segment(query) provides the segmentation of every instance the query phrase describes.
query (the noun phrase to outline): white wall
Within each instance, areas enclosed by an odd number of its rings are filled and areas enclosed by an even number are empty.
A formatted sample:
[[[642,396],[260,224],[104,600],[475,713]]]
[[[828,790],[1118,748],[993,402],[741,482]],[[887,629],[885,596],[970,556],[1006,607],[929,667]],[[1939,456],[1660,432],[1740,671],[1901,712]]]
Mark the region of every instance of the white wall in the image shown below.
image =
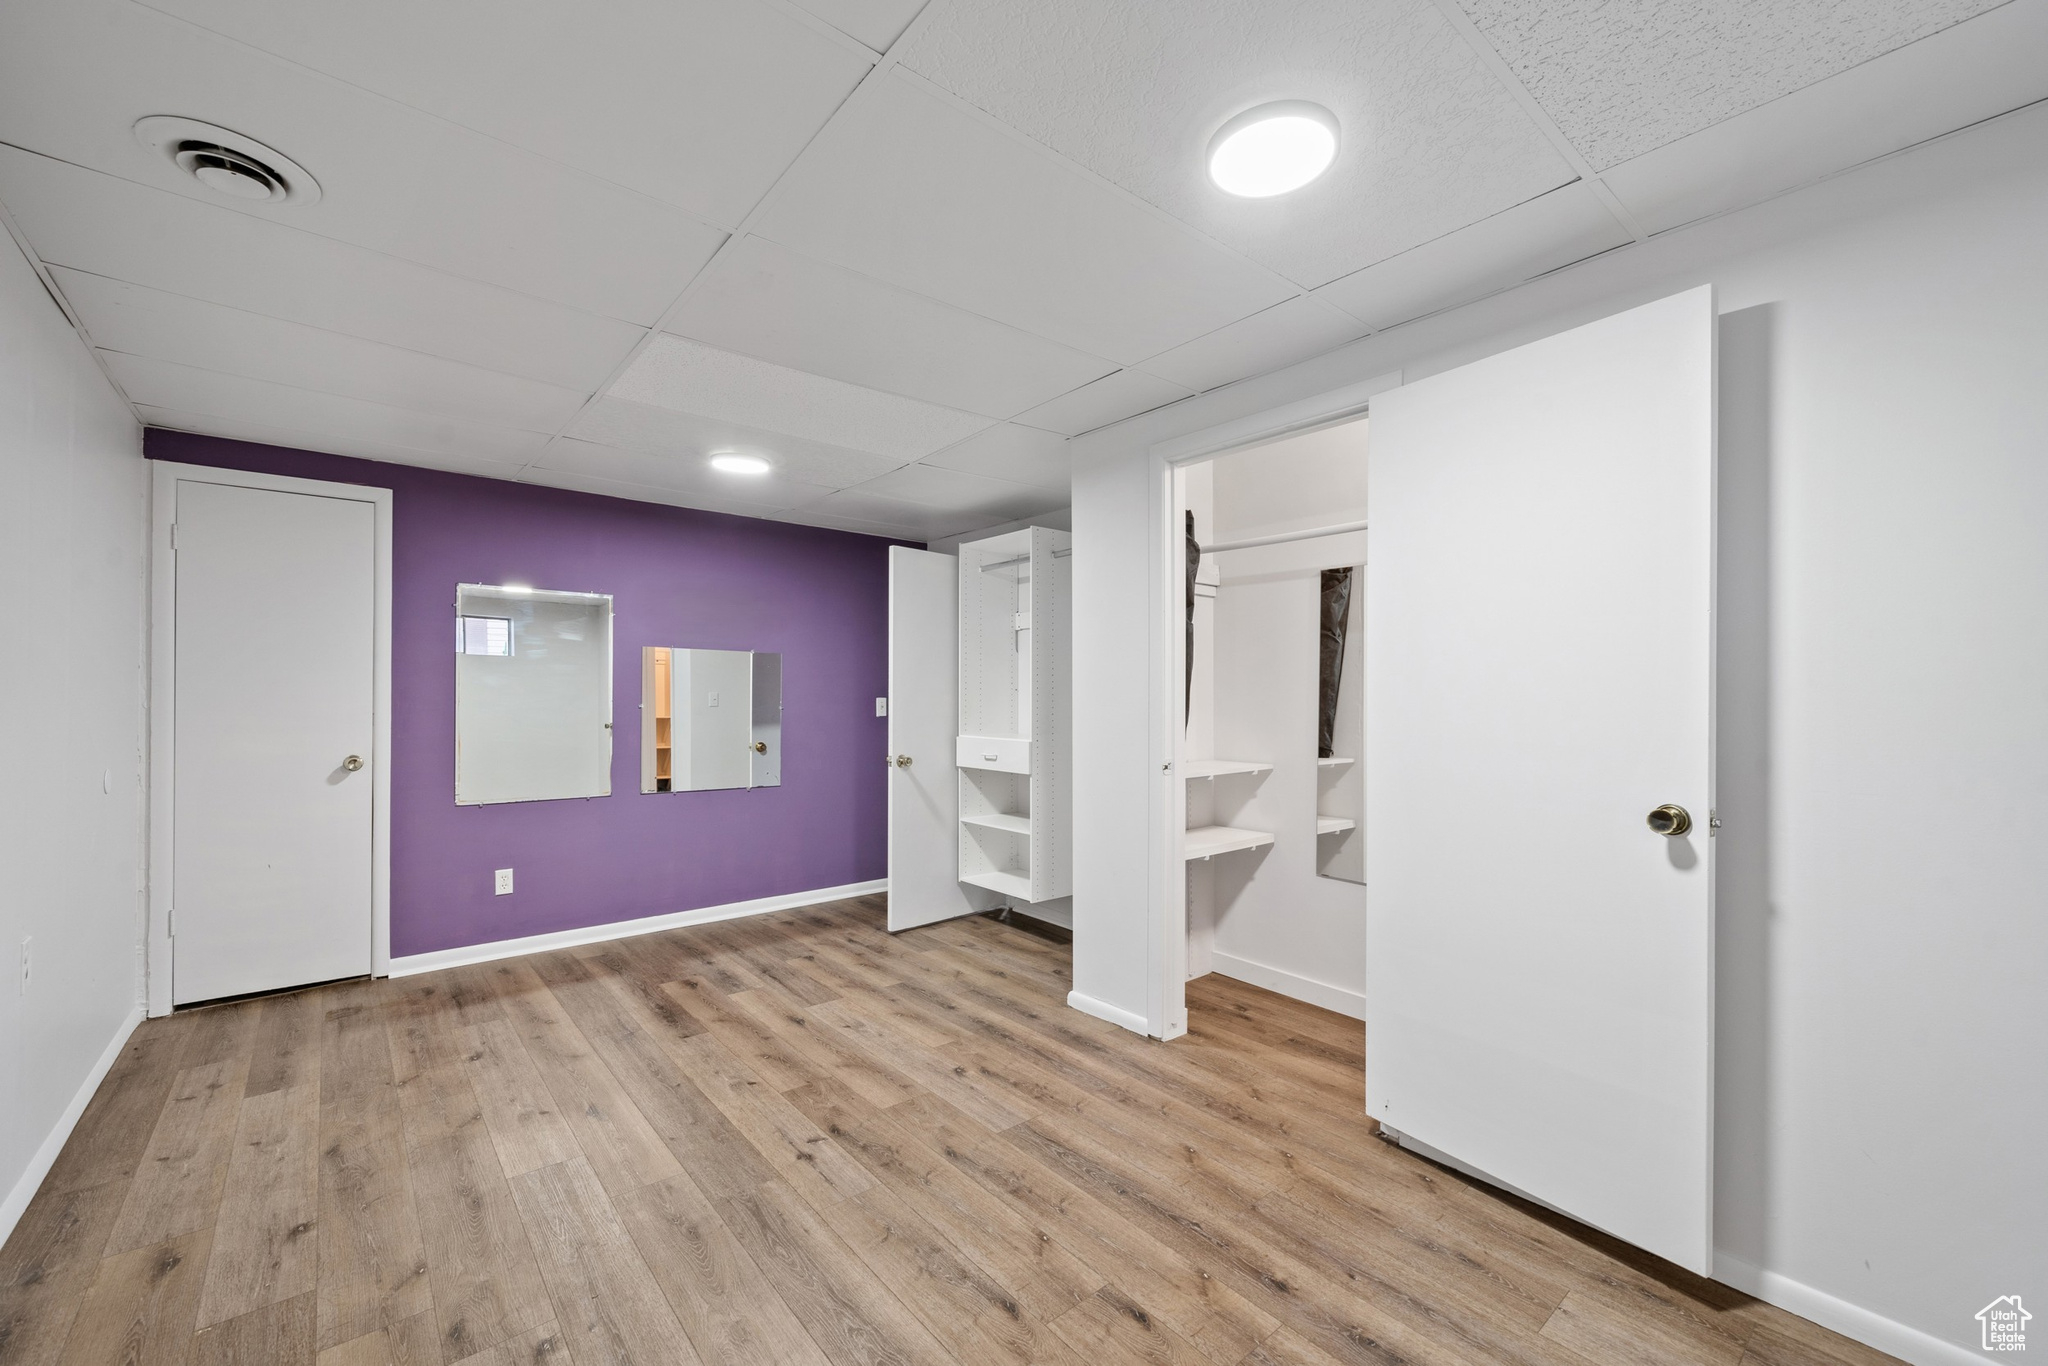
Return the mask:
[[[141,870],[145,849],[144,722],[147,494],[139,427],[11,240],[0,233],[0,581],[6,596],[7,644],[0,652],[0,1200],[0,1239],[11,1230],[56,1151],[50,1139],[112,1045],[140,1018]],[[18,978],[23,937],[32,937],[32,975],[25,991]]]
[[[1411,380],[1696,284],[1717,285],[1722,319],[1721,700],[1717,1233],[1723,1277],[1913,1360],[1972,1360],[1976,1311],[1999,1294],[2048,1296],[2048,885],[2039,851],[2048,845],[2048,223],[2048,106],[2036,106],[1745,212],[1653,240],[1298,365],[1077,439],[1072,445],[1076,539],[1076,990],[1085,1000],[1151,1017],[1147,896],[1156,875],[1146,850],[1160,807],[1157,728],[1148,725],[1152,644],[1150,445],[1399,369]]]

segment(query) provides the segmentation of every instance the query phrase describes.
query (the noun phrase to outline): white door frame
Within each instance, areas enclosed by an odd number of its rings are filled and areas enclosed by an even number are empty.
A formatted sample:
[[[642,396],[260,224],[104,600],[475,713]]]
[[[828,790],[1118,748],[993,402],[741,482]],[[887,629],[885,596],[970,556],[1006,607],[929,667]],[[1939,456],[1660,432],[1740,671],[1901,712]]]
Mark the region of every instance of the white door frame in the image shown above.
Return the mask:
[[[146,942],[147,1011],[152,1018],[172,1012],[172,941],[169,931],[173,881],[175,762],[176,561],[171,542],[178,480],[361,501],[373,505],[375,526],[375,603],[373,656],[372,815],[372,973],[384,977],[390,970],[389,898],[390,742],[392,602],[392,492],[387,489],[152,460],[150,611],[148,914]]]
[[[1152,445],[1149,455],[1150,545],[1150,656],[1155,665],[1151,676],[1149,765],[1162,784],[1151,806],[1148,872],[1149,948],[1147,970],[1146,1033],[1169,1040],[1186,1033],[1186,886],[1182,836],[1185,828],[1184,731],[1179,723],[1185,667],[1184,589],[1185,573],[1183,529],[1177,526],[1173,476],[1176,468],[1363,417],[1372,397],[1402,384],[1401,371],[1395,371],[1310,398],[1266,410]]]

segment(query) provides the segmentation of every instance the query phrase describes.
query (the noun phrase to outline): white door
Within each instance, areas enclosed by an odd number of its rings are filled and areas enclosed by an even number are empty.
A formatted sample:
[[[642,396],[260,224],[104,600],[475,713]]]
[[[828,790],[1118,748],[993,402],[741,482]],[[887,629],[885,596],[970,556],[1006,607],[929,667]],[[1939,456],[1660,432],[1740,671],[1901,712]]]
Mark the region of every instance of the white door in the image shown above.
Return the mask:
[[[958,720],[958,558],[937,553],[892,546],[889,551],[890,597],[888,731],[889,739],[889,930],[901,930],[975,912],[980,908],[971,891],[959,882],[958,776],[955,761]]]
[[[1366,577],[1367,1105],[1373,1118],[1467,1166],[1698,1273],[1710,1271],[1713,1070],[1711,844],[1715,331],[1712,292],[1702,287],[1375,397],[1369,479],[1373,571]],[[1650,828],[1650,812],[1669,803],[1690,813],[1691,832],[1669,837]]]
[[[172,891],[173,1001],[181,1004],[370,973],[372,967],[372,774],[376,585],[375,509],[373,503],[180,479],[175,500],[175,697]]]

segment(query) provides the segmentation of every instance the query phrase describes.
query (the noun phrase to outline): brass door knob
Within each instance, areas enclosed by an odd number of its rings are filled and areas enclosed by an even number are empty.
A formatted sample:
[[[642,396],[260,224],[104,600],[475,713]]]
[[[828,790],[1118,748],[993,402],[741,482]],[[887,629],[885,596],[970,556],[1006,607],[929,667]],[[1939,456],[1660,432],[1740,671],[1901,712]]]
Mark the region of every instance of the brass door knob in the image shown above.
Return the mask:
[[[1675,838],[1688,834],[1692,828],[1692,819],[1684,807],[1673,804],[1664,804],[1653,809],[1647,816],[1647,824],[1652,831],[1663,836]]]
[[[364,761],[360,756],[351,754],[343,761],[342,768],[349,772],[358,772],[364,767]]]
[[[752,744],[751,748],[755,753],[764,754],[767,752],[767,746],[765,742],[757,741]]]
[[[912,762],[911,756],[900,754],[895,757],[895,764],[899,767],[907,768],[911,766]]]

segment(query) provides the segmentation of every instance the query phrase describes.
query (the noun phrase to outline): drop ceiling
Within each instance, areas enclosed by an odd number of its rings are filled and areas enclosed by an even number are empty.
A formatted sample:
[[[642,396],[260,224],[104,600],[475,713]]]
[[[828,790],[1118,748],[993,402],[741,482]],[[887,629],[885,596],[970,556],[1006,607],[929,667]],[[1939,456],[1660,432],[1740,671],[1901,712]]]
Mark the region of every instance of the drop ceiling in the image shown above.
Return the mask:
[[[418,6],[405,0],[19,0],[0,21],[0,207],[145,423],[919,541],[1042,514],[1066,503],[1066,437],[1264,372],[2048,96],[2048,0],[1266,0],[496,0]],[[1311,98],[1338,114],[1344,139],[1333,171],[1296,194],[1259,202],[1223,196],[1199,172],[1206,139],[1230,115],[1273,98]],[[278,148],[320,179],[318,203],[247,204],[212,194],[132,136],[136,119],[164,113],[216,123]],[[706,456],[730,448],[768,456],[775,472],[749,481],[708,471]]]

